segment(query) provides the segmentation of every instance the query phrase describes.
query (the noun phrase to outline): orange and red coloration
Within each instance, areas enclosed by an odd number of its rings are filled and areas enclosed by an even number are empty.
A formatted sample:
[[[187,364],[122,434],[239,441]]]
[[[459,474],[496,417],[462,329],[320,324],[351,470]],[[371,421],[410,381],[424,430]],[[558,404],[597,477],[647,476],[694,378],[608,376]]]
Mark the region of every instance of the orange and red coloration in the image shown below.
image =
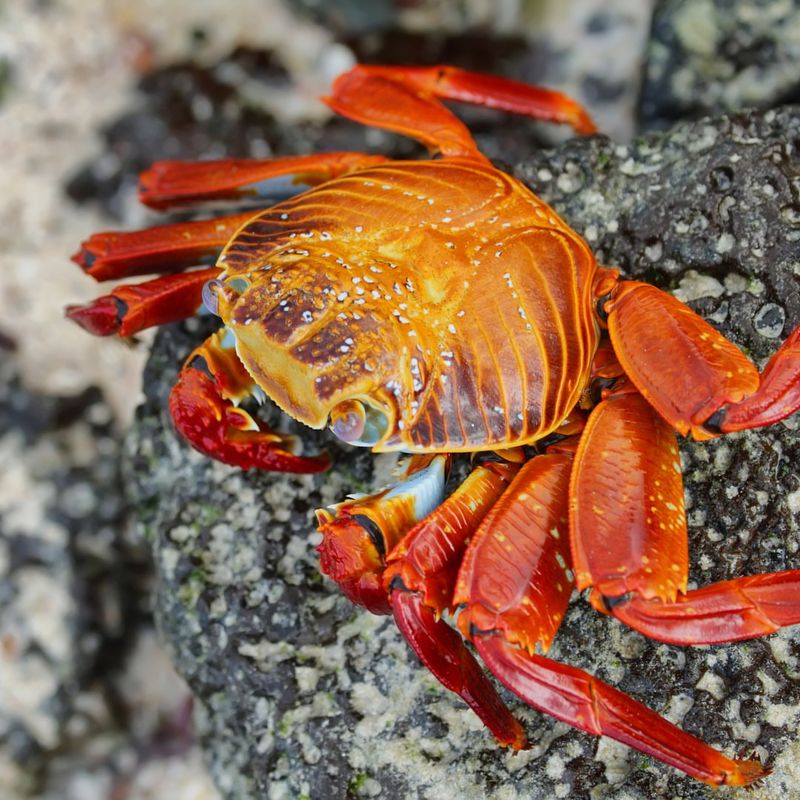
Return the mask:
[[[412,136],[440,159],[400,162],[354,152],[261,161],[159,162],[141,177],[141,200],[158,209],[267,197],[275,182],[297,186],[297,195],[265,210],[129,233],[102,233],[89,238],[75,260],[99,280],[162,272],[145,283],[121,286],[89,305],[68,308],[68,315],[95,334],[126,334],[191,315],[204,301],[226,324],[190,356],[171,395],[170,408],[178,430],[199,450],[234,466],[300,472],[324,471],[328,457],[297,455],[292,438],[275,434],[237,405],[262,390],[290,415],[313,428],[328,426],[346,442],[412,454],[406,480],[394,487],[320,511],[320,564],[352,600],[377,613],[391,613],[415,652],[438,679],[468,702],[502,744],[523,749],[527,738],[464,641],[470,639],[491,673],[524,701],[584,730],[613,737],[711,784],[748,784],[767,772],[758,761],[729,759],[600,680],[537,653],[549,649],[575,586],[590,590],[591,604],[651,637],[676,644],[715,643],[760,636],[800,621],[800,570],[737,578],[688,592],[687,532],[676,433],[700,439],[777,422],[800,409],[800,327],[792,332],[761,374],[737,348],[679,301],[648,285],[619,279],[617,271],[599,267],[582,238],[519,181],[493,167],[439,98],[469,102],[570,125],[580,134],[595,130],[587,113],[567,97],[539,88],[450,68],[357,67],[339,78],[327,103],[345,117]],[[450,453],[475,453],[473,473],[447,499],[440,496]],[[443,617],[459,608],[458,633]],[[216,267],[189,270],[215,257]]]

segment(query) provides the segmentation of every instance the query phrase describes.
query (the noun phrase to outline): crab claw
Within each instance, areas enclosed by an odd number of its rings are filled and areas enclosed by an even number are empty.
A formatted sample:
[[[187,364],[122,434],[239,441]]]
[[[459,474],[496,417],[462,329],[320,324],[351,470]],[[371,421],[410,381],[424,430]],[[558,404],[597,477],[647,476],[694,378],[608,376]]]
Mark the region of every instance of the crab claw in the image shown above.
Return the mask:
[[[221,389],[226,381],[195,366],[200,359],[192,357],[184,367],[170,395],[169,404],[171,415],[180,434],[197,450],[224,463],[244,469],[256,468],[271,471],[298,473],[312,473],[324,471],[330,466],[330,456],[325,452],[309,457],[299,456],[294,452],[296,441],[294,437],[273,433],[242,409],[236,407],[223,396]]]
[[[417,455],[410,458],[405,480],[372,495],[352,498],[329,508],[317,510],[318,529],[324,538],[317,548],[322,572],[337,582],[351,601],[377,614],[390,613],[391,607],[382,582],[386,556],[409,529],[441,503],[449,460],[448,456]]]

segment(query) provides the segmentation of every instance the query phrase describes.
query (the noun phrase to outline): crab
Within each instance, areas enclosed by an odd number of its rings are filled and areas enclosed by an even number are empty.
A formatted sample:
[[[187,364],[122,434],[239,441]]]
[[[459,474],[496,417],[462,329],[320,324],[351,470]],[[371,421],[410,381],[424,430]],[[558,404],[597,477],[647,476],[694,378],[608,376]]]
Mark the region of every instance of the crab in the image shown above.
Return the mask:
[[[761,373],[738,348],[675,297],[598,264],[586,242],[521,182],[492,165],[442,100],[461,101],[569,125],[581,136],[596,130],[584,108],[558,92],[451,67],[358,66],[336,79],[327,105],[345,117],[413,137],[437,158],[399,161],[362,153],[342,152],[263,160],[161,161],[141,175],[140,198],[159,210],[232,202],[238,213],[135,231],[97,233],[84,242],[75,260],[98,281],[159,273],[143,283],[124,284],[86,305],[68,307],[67,315],[94,334],[126,336],[209,309],[225,324],[187,358],[169,400],[176,429],[197,450],[235,467],[302,473],[323,472],[331,463],[327,453],[303,455],[296,439],[273,431],[240,406],[248,397],[266,395],[293,418],[356,446],[408,454],[405,475],[390,487],[318,511],[320,567],[351,600],[375,613],[390,614],[424,666],[474,710],[502,746],[527,748],[526,735],[474,654],[497,680],[524,702],[589,733],[610,736],[710,784],[748,785],[769,772],[758,760],[730,758],[678,728],[641,703],[583,671],[546,657],[574,589],[587,592],[591,605],[653,639],[679,645],[722,643],[761,636],[800,622],[800,570],[739,577],[688,591],[688,543],[677,435],[703,440],[781,421],[800,409],[800,326],[789,335]],[[471,473],[445,498],[445,477],[455,454],[471,454]],[[264,209],[272,195],[288,190],[291,196]]]

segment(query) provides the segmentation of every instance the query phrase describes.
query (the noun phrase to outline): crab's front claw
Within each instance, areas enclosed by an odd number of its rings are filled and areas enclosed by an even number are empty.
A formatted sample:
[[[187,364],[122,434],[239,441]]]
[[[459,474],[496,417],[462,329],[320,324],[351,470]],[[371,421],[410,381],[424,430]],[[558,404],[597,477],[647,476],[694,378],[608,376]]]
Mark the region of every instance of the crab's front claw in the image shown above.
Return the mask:
[[[444,455],[416,455],[409,458],[404,479],[394,485],[367,496],[353,497],[327,509],[317,509],[318,529],[324,538],[317,548],[322,572],[337,582],[349,600],[377,614],[387,614],[392,610],[383,583],[383,575],[387,555],[416,523],[439,506],[442,501],[445,480],[450,458]]]
[[[223,349],[219,334],[215,334],[189,357],[169,397],[169,408],[177,430],[197,450],[224,463],[244,469],[256,468],[271,471],[301,473],[312,473],[324,471],[330,466],[330,457],[326,452],[308,457],[296,455],[296,438],[273,432],[242,409],[235,407],[234,402],[247,395],[254,386],[232,350]]]
[[[317,514],[322,541],[317,547],[322,572],[335,581],[349,600],[375,614],[382,615],[390,613],[391,609],[382,581],[383,569],[383,536],[379,528],[363,515],[348,513],[346,509],[339,515],[321,508]]]

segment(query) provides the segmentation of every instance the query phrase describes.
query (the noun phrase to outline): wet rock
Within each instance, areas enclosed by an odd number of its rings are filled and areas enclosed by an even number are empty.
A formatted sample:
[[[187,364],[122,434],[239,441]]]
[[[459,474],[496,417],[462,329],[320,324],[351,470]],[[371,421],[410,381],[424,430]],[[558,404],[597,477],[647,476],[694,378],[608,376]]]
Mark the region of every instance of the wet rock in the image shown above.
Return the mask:
[[[128,460],[141,528],[151,548],[157,571],[156,612],[177,667],[195,692],[204,744],[215,780],[225,797],[510,797],[542,798],[591,796],[617,799],[708,798],[715,792],[673,770],[613,743],[581,734],[510,699],[534,742],[533,750],[513,757],[498,748],[471,712],[440,687],[411,654],[391,622],[356,610],[320,575],[310,541],[314,508],[370,487],[386,474],[386,458],[338,447],[323,434],[302,433],[310,450],[330,446],[336,457],[336,468],[320,478],[243,473],[209,461],[179,442],[168,421],[166,398],[180,361],[208,331],[208,321],[193,320],[160,332],[144,380],[147,396],[129,440]],[[571,141],[551,151],[533,154],[515,170],[591,241],[604,263],[669,290],[680,290],[696,309],[761,363],[779,344],[772,333],[783,318],[782,337],[800,322],[796,220],[782,210],[797,206],[800,112],[786,110],[701,121],[621,147],[601,138]],[[578,601],[572,605],[550,655],[595,673],[731,755],[750,749],[776,764],[776,772],[748,798],[775,797],[798,780],[791,753],[800,716],[800,631],[791,628],[768,638],[729,646],[683,649],[650,642]],[[707,444],[683,443],[694,584],[797,566],[800,525],[797,418],[771,428],[732,436]],[[271,409],[270,418],[286,430],[294,425]]]
[[[800,96],[800,78],[796,66],[799,54],[800,7],[794,2],[763,2],[759,0],[660,0],[656,6],[649,45],[640,108],[642,121],[646,127],[663,127],[677,120],[736,110],[751,106],[766,108],[797,101]]]

